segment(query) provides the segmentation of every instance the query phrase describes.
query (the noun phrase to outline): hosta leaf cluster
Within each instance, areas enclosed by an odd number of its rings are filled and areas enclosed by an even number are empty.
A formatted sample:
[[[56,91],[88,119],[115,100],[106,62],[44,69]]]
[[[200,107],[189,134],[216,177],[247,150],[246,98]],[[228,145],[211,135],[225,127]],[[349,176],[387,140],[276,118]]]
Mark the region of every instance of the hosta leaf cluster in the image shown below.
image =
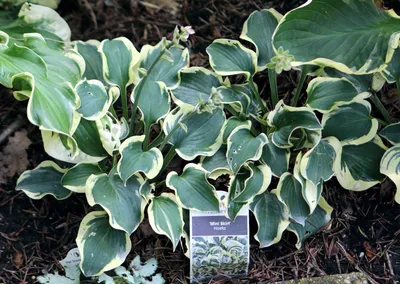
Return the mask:
[[[139,51],[129,39],[123,37],[104,41],[69,41],[70,32],[64,21],[51,9],[32,4],[23,4],[18,18],[0,27],[0,84],[13,89],[17,100],[27,100],[27,117],[40,128],[46,152],[54,158],[74,165],[62,168],[52,161],[45,161],[36,168],[21,175],[16,187],[35,200],[50,194],[61,201],[74,193],[85,195],[89,205],[97,208],[82,220],[76,242],[82,256],[81,269],[86,276],[99,275],[118,266],[124,261],[132,246],[130,238],[146,216],[154,232],[167,236],[175,249],[182,237],[189,236],[183,216],[190,210],[217,212],[221,206],[226,207],[227,217],[234,220],[242,208],[249,206],[258,224],[256,238],[262,248],[279,242],[285,229],[297,235],[297,248],[309,236],[328,224],[333,210],[323,197],[324,183],[334,177],[344,189],[356,191],[366,190],[383,181],[387,175],[399,187],[400,127],[398,123],[388,125],[377,117],[371,100],[385,82],[400,82],[400,55],[399,51],[400,19],[394,12],[377,9],[371,0],[311,1],[283,16],[273,10],[263,10],[252,13],[245,23],[240,38],[248,42],[247,47],[240,41],[232,39],[217,39],[207,47],[211,69],[189,65],[189,50],[181,45],[192,32],[190,27],[176,28],[171,39],[164,38],[155,46],[145,45]],[[294,102],[278,98],[277,74],[292,68],[300,69],[302,74]],[[233,262],[239,245],[231,241],[212,249],[228,251],[226,258]],[[271,92],[261,90],[255,82],[262,71],[268,73]],[[297,104],[303,82],[308,74],[313,77],[308,86],[302,105]],[[225,184],[228,194],[221,205],[214,184]],[[32,20],[34,11],[51,16],[51,21]],[[205,247],[203,259],[217,268],[221,259],[208,259]],[[184,160],[185,167],[169,169],[169,162]],[[211,246],[204,239],[199,247]],[[400,204],[400,189],[394,199]]]

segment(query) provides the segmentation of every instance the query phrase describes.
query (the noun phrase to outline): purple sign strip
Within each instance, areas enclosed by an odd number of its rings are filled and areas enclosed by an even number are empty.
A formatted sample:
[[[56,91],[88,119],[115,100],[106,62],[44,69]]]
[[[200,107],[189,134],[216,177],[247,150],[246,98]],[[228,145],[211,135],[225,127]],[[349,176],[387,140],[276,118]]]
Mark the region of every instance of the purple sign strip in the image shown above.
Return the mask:
[[[192,236],[207,236],[230,235],[248,235],[248,216],[238,216],[234,222],[227,218],[223,216],[192,216]]]

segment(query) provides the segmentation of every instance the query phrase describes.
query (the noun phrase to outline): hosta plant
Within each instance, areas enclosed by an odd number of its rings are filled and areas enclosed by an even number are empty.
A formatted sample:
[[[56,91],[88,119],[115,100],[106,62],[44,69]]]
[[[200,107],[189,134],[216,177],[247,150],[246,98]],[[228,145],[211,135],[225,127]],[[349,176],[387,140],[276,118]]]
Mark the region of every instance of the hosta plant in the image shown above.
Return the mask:
[[[335,177],[343,188],[355,191],[365,190],[383,181],[386,175],[400,186],[397,170],[399,163],[399,124],[390,124],[391,119],[375,94],[385,82],[399,82],[399,44],[400,18],[392,12],[378,9],[372,0],[313,0],[283,16],[273,10],[256,11],[248,17],[240,37],[253,49],[234,39],[217,39],[207,48],[211,69],[189,66],[189,50],[180,45],[194,32],[190,27],[176,28],[170,39],[163,38],[156,46],[146,45],[139,51],[127,38],[98,41],[69,41],[67,28],[61,18],[52,16],[52,22],[23,16],[33,10],[44,11],[42,6],[24,4],[19,18],[0,28],[0,84],[13,89],[17,100],[27,100],[27,117],[40,128],[46,152],[55,159],[71,165],[60,167],[55,161],[44,161],[36,168],[21,175],[15,187],[36,200],[50,194],[60,201],[74,194],[85,194],[88,204],[96,208],[82,220],[76,241],[82,258],[80,268],[86,276],[99,275],[120,265],[131,249],[130,237],[146,215],[154,231],[169,238],[174,249],[183,237],[188,236],[183,216],[187,216],[187,210],[218,211],[220,205],[216,194],[215,179],[229,179],[228,196],[224,201],[228,216],[233,221],[242,207],[249,205],[258,223],[258,230],[255,236],[262,248],[278,243],[285,229],[296,234],[299,248],[305,239],[329,222],[332,209],[322,196],[325,182]],[[280,98],[277,86],[277,74],[291,69],[300,70],[299,84],[293,99]],[[262,71],[269,74],[270,91],[262,91],[255,82]],[[315,77],[309,82],[305,98],[299,97],[307,75]],[[379,110],[385,120],[373,117],[375,110]],[[168,167],[173,158],[181,167]],[[65,30],[53,29],[58,22]],[[394,146],[388,150],[386,140]],[[400,203],[398,192],[395,200]]]

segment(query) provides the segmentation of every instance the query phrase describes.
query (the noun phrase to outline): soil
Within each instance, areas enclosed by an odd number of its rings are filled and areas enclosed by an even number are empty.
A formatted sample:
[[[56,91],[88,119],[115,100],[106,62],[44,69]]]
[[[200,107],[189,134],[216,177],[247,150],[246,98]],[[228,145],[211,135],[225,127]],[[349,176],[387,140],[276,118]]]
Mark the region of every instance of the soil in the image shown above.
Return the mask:
[[[400,206],[394,203],[394,184],[388,181],[365,192],[351,192],[341,189],[335,180],[325,184],[324,195],[331,206],[335,209],[329,229],[325,228],[306,241],[300,251],[295,248],[296,237],[290,233],[285,233],[280,243],[265,249],[258,249],[256,241],[252,241],[250,272],[248,276],[236,279],[224,278],[210,281],[209,283],[270,283],[276,281],[351,272],[361,272],[373,283],[394,283],[400,280]],[[139,48],[145,44],[153,44],[159,41],[162,35],[170,35],[175,25],[192,25],[196,32],[189,43],[192,65],[208,66],[205,48],[216,38],[223,37],[237,39],[247,16],[254,10],[273,7],[282,14],[306,1],[294,0],[285,1],[239,0],[181,0],[176,11],[171,8],[154,9],[144,5],[140,0],[63,0],[59,11],[71,26],[73,38],[82,40],[112,38],[125,35]],[[14,190],[17,177],[12,177],[7,184],[0,185],[0,283],[35,283],[35,277],[47,271],[62,270],[58,262],[75,246],[75,239],[81,218],[90,211],[84,196],[75,194],[62,202],[50,197],[35,201],[30,199],[22,193]],[[155,235],[146,220],[132,236],[133,251],[130,257],[140,254],[144,260],[154,256],[159,262],[159,269],[168,283],[188,283],[189,264],[180,248],[173,252],[167,238]],[[26,104],[14,100],[9,90],[0,89],[0,134],[16,119],[21,119],[32,143],[28,150],[30,169],[49,158],[44,151],[38,129],[26,122]],[[291,96],[296,86],[297,74],[293,71],[278,77],[280,96],[284,98]],[[399,107],[393,86],[387,85],[382,92],[382,98],[386,100],[388,109],[396,121],[400,120]],[[268,82],[264,75],[256,78],[261,90],[268,93]],[[400,13],[400,4],[398,0],[387,0],[384,4]],[[158,3],[172,3],[167,0],[158,0]],[[254,235],[256,228],[255,224],[252,228]],[[0,145],[0,153],[5,144]]]

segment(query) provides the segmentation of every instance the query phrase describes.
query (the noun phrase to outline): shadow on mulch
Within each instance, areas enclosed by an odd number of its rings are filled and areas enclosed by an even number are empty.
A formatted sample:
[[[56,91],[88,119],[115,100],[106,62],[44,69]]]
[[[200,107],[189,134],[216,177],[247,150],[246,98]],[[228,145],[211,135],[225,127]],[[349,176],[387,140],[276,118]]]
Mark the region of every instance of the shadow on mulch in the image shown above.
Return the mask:
[[[375,283],[393,283],[400,278],[400,206],[393,203],[394,185],[389,181],[368,191],[356,193],[341,189],[334,180],[325,184],[324,195],[331,206],[335,209],[330,229],[326,229],[308,239],[300,250],[295,249],[296,237],[287,231],[280,243],[265,249],[258,249],[254,239],[252,243],[250,272],[246,278],[214,280],[208,283],[270,283],[276,281],[356,271],[362,272]],[[132,40],[138,49],[145,44],[154,44],[166,35],[170,35],[175,25],[192,25],[196,31],[190,42],[192,65],[209,65],[205,49],[215,38],[221,37],[238,39],[244,21],[251,12],[257,9],[272,7],[283,13],[306,1],[218,0],[211,1],[189,0],[179,1],[180,9],[174,13],[168,9],[155,10],[142,5],[140,1],[130,0],[63,0],[59,10],[71,26],[73,38],[82,40],[111,38],[125,36]],[[47,197],[42,200],[35,201],[14,190],[16,179],[11,179],[9,184],[0,187],[0,283],[34,283],[36,276],[55,269],[61,270],[59,262],[71,248],[76,247],[75,240],[81,218],[90,210],[83,195],[74,194],[68,200],[60,201]],[[133,249],[129,259],[140,253],[143,260],[154,256],[159,262],[159,268],[168,283],[188,283],[189,263],[180,248],[173,252],[167,238],[155,235],[146,220],[132,236]],[[25,115],[25,109],[1,89],[2,102],[0,106],[0,133],[20,114]],[[30,169],[49,157],[43,151],[39,130],[35,127],[25,124],[33,144],[29,147]],[[280,96],[286,99],[291,96],[298,80],[296,72],[290,72],[278,77]],[[268,78],[261,75],[257,80],[264,97],[268,97]],[[394,117],[400,118],[398,106],[391,101],[389,110]],[[398,0],[385,1],[385,5],[400,12]],[[391,86],[386,86],[381,93],[386,97],[393,91]],[[252,235],[256,229],[255,224],[252,228]]]

